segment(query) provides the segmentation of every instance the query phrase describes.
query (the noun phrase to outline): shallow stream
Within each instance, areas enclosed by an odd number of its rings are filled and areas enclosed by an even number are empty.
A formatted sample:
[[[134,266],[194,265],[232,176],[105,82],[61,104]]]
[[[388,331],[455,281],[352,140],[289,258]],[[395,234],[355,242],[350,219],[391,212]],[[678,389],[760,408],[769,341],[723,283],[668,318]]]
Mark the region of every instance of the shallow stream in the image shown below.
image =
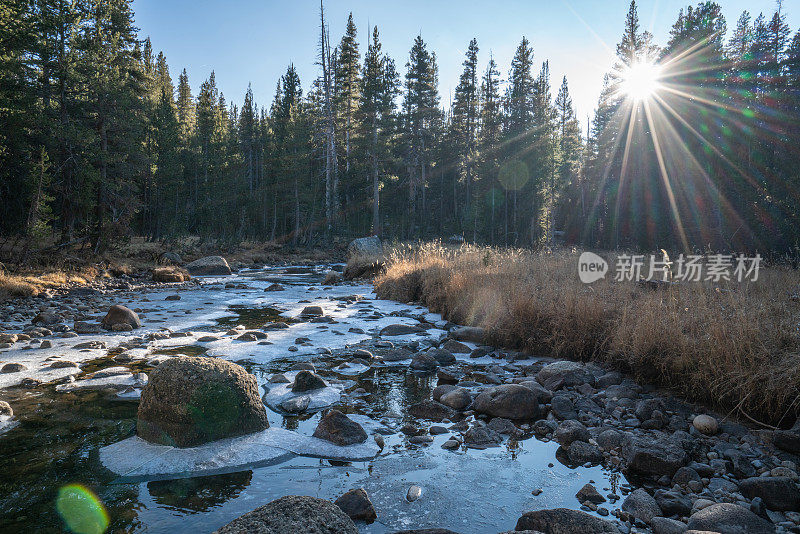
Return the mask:
[[[384,338],[369,333],[393,323],[418,324],[420,319],[443,328],[442,318],[420,307],[377,300],[368,285],[321,286],[325,266],[302,269],[265,268],[219,279],[203,278],[202,285],[179,289],[180,300],[164,301],[175,289],[116,294],[116,302],[142,310],[143,331],[82,336],[71,339],[53,339],[53,349],[0,351],[0,361],[13,361],[18,351],[35,374],[37,361],[53,355],[81,363],[82,373],[119,365],[148,373],[147,357],[181,354],[220,356],[243,364],[266,390],[271,374],[287,372],[298,361],[312,361],[323,378],[351,381],[337,407],[345,412],[366,416],[387,427],[384,450],[371,461],[343,462],[289,453],[265,465],[240,467],[221,474],[151,479],[121,479],[101,464],[98,449],[134,435],[137,403],[100,390],[56,391],[54,384],[27,390],[7,381],[0,384],[0,398],[12,404],[19,424],[0,435],[0,532],[61,532],[64,527],[55,507],[56,492],[66,484],[80,484],[94,491],[109,512],[111,532],[210,532],[240,515],[283,495],[295,494],[334,499],[351,488],[365,487],[379,516],[374,524],[357,523],[363,533],[385,533],[402,529],[440,527],[467,534],[510,531],[523,512],[540,508],[579,507],[575,494],[584,484],[592,481],[603,494],[619,494],[626,482],[621,474],[599,467],[568,467],[556,458],[557,443],[539,441],[530,433],[517,440],[506,437],[501,446],[482,450],[461,448],[451,452],[440,447],[453,433],[436,434],[429,445],[414,445],[400,428],[410,422],[424,432],[432,423],[408,415],[408,405],[429,398],[437,382],[436,375],[417,375],[406,364],[370,366],[358,375],[352,352],[355,345],[375,351],[375,342],[390,340],[395,346],[422,341],[445,331],[433,327],[425,334]],[[104,339],[108,349],[164,327],[188,336],[142,341],[134,350],[146,354],[134,363],[120,363],[111,358],[121,351],[71,349],[77,341]],[[321,414],[287,417],[268,408],[270,425],[311,436]],[[222,334],[239,324],[251,330],[276,321],[288,322],[289,328],[267,331],[269,344],[238,341]],[[321,305],[335,323],[293,322],[303,305]],[[474,369],[499,363],[486,357],[472,360],[460,354],[456,367]],[[411,503],[404,498],[410,485],[422,487],[422,497]],[[264,291],[275,282],[284,286],[284,291]],[[218,334],[218,341],[199,342],[200,337]],[[611,511],[618,505],[612,500],[604,506]],[[351,367],[335,369],[347,361]]]

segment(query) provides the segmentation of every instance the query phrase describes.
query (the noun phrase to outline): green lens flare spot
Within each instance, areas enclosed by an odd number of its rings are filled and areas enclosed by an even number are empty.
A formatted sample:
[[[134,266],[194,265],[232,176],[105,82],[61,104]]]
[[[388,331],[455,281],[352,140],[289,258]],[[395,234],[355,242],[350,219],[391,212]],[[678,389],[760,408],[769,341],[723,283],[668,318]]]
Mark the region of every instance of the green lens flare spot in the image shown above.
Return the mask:
[[[745,117],[750,118],[756,117],[755,116],[755,112],[751,109],[747,109],[747,108],[742,111],[742,112]]]
[[[90,490],[80,485],[72,484],[59,488],[56,504],[56,509],[70,532],[78,534],[103,534],[109,526],[109,516],[104,506],[98,497]]]

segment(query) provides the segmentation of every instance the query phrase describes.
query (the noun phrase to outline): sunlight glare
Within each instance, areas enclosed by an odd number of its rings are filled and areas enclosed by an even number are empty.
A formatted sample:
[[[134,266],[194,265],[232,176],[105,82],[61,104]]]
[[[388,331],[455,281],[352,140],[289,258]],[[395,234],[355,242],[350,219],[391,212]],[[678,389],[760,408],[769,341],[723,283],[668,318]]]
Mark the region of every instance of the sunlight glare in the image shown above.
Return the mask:
[[[661,67],[655,63],[647,61],[638,61],[628,67],[623,72],[620,89],[622,94],[636,102],[642,102],[652,97],[661,87],[660,80],[662,73]]]

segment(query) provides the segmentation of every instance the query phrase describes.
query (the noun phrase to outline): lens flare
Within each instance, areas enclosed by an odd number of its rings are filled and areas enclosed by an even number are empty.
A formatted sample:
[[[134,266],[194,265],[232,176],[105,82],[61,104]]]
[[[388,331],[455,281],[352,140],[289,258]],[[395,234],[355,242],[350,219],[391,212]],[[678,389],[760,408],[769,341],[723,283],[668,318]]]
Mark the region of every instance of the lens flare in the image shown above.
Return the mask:
[[[100,499],[90,490],[78,484],[70,484],[59,489],[56,504],[56,509],[66,525],[69,531],[78,534],[103,534],[109,526],[109,516]]]
[[[660,81],[662,74],[662,70],[660,66],[652,62],[646,61],[638,61],[625,68],[622,74],[620,89],[622,94],[636,102],[642,102],[651,98],[661,87]]]

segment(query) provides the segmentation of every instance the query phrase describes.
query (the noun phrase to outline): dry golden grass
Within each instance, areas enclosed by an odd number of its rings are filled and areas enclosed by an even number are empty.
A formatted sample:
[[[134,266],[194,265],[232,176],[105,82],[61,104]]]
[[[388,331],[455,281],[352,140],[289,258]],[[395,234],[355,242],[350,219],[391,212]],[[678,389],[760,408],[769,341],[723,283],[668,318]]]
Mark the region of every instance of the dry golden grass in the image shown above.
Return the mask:
[[[55,270],[41,273],[21,274],[11,274],[0,269],[0,298],[37,296],[47,289],[55,289],[67,284],[73,284],[84,285],[99,277],[110,277],[108,271],[94,266],[85,266],[76,271]]]
[[[419,301],[455,323],[484,327],[493,343],[542,355],[571,359],[604,361],[642,380],[675,390],[687,398],[776,424],[792,423],[799,412],[800,388],[800,273],[780,267],[763,268],[756,282],[685,282],[654,290],[629,282],[614,282],[613,272],[591,286],[580,282],[577,275],[578,250],[543,253],[464,246],[456,249],[432,245],[398,247],[388,254],[387,271],[374,279],[378,297],[402,301]]]

